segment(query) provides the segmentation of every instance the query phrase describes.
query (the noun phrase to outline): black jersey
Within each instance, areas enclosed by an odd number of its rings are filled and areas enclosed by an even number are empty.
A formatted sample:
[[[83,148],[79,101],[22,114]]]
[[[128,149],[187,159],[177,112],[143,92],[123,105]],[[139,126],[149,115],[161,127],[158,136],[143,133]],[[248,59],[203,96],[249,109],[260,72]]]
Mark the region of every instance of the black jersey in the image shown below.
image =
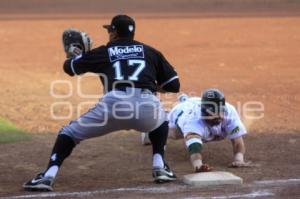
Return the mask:
[[[128,85],[128,82],[137,88],[143,88],[151,90],[152,92],[156,92],[160,88],[172,81],[178,78],[177,74],[175,70],[160,52],[153,48],[140,42],[132,40],[118,40],[96,48],[81,56],[71,59],[65,60],[64,67],[65,72],[72,76],[90,72],[101,74],[100,79],[109,91],[116,87],[116,89]]]

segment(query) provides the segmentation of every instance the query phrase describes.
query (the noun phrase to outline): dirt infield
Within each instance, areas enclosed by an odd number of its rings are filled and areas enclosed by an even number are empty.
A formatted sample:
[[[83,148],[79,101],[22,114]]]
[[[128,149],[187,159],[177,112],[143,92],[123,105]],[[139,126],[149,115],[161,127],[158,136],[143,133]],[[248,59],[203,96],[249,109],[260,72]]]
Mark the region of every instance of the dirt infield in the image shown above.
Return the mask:
[[[238,107],[250,101],[261,102],[264,106],[264,117],[258,120],[243,118],[249,132],[246,138],[247,153],[246,158],[261,166],[248,169],[230,169],[226,167],[232,158],[230,143],[226,141],[206,145],[204,151],[204,159],[218,170],[229,171],[244,178],[245,184],[239,187],[221,187],[197,189],[183,185],[181,181],[161,186],[152,183],[150,149],[141,145],[139,134],[135,132],[117,132],[104,137],[84,142],[77,147],[72,155],[64,164],[55,184],[56,195],[29,195],[28,198],[78,198],[167,198],[228,197],[234,198],[254,196],[268,198],[300,198],[300,158],[299,152],[300,132],[300,85],[300,49],[300,18],[296,16],[274,17],[265,16],[255,17],[194,17],[146,18],[137,16],[137,39],[156,47],[161,50],[176,68],[181,78],[183,92],[199,95],[204,88],[217,87],[224,91],[228,101]],[[97,102],[95,97],[83,98],[79,96],[77,78],[68,77],[62,70],[64,55],[60,41],[61,32],[68,27],[75,27],[89,32],[96,46],[107,41],[106,32],[98,27],[109,21],[105,18],[75,19],[49,19],[0,20],[1,55],[0,70],[0,116],[10,120],[20,127],[34,134],[33,140],[16,143],[0,145],[0,197],[27,195],[21,188],[22,183],[40,171],[46,164],[57,131],[72,118],[77,118],[77,106],[84,102]],[[180,141],[170,141],[168,145],[167,160],[180,179],[191,170],[186,153]],[[73,89],[73,96],[62,99],[51,96],[51,84],[57,80],[69,80]],[[51,105],[58,102],[70,102],[72,108],[70,117],[62,120],[54,120],[51,116]],[[97,77],[83,77],[82,92],[99,96],[103,93]],[[56,84],[54,90],[56,94],[67,95],[70,89],[66,84]],[[66,116],[71,111],[67,105],[54,109],[54,114]],[[167,102],[174,102],[175,96],[161,96]],[[257,115],[259,113],[246,111],[241,114]]]
[[[47,16],[56,17],[62,15],[68,15],[74,18],[78,17],[97,16],[106,16],[112,13],[129,13],[142,16],[164,16],[177,15],[181,16],[185,15],[210,16],[226,16],[235,15],[254,16],[261,15],[284,16],[299,16],[300,12],[300,2],[297,0],[170,0],[166,1],[156,0],[115,0],[111,1],[103,0],[91,0],[87,1],[75,0],[25,0],[27,1],[21,0],[2,0],[0,3],[0,17],[5,16],[10,17],[14,16],[35,15],[39,17],[43,17]]]

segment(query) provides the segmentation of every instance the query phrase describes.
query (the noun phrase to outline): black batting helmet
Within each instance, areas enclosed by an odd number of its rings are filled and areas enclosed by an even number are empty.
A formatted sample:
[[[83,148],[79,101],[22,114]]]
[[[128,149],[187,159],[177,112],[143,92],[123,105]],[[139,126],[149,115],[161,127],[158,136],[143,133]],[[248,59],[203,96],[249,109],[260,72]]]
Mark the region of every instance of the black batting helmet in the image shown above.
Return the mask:
[[[225,108],[225,98],[223,93],[217,89],[208,89],[202,94],[201,103],[201,111],[202,117],[208,124],[213,125],[217,125],[222,121],[223,115]]]

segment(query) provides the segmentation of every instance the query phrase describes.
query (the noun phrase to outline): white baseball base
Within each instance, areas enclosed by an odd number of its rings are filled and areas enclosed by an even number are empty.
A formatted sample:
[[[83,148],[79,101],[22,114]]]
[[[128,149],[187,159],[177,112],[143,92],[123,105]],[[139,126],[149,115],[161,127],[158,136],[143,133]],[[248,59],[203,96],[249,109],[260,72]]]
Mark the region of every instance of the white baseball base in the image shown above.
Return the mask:
[[[224,185],[233,184],[237,185],[238,184],[242,184],[243,182],[242,178],[239,177],[229,172],[225,172],[218,171],[214,172],[206,172],[191,174],[186,175],[183,177],[183,181],[185,184],[192,185],[198,187],[216,185]]]

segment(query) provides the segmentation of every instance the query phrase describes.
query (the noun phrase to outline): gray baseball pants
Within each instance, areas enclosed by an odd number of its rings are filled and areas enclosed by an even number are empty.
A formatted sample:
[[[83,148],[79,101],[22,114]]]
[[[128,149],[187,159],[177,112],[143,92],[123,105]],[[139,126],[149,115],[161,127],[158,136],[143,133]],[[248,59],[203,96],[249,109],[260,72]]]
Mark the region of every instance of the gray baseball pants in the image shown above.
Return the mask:
[[[111,91],[104,95],[102,99],[92,108],[86,113],[81,116],[77,119],[70,122],[69,125],[63,127],[60,132],[61,134],[65,134],[71,137],[76,144],[83,140],[104,135],[114,131],[135,129],[140,132],[149,132],[157,128],[165,121],[166,115],[158,98],[147,89],[133,88],[128,87],[122,91],[117,90]]]

